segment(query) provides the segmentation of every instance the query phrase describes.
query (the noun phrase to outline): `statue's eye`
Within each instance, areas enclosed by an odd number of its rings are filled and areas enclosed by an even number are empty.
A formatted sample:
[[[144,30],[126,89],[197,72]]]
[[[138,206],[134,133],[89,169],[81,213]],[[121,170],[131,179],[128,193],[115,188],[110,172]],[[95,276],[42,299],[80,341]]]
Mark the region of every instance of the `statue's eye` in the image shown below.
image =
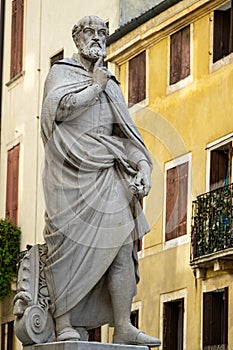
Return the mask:
[[[106,32],[103,28],[103,30],[99,30],[98,33],[99,36],[102,37],[106,37]]]
[[[94,30],[90,28],[85,28],[83,31],[84,33],[90,36],[94,35]]]

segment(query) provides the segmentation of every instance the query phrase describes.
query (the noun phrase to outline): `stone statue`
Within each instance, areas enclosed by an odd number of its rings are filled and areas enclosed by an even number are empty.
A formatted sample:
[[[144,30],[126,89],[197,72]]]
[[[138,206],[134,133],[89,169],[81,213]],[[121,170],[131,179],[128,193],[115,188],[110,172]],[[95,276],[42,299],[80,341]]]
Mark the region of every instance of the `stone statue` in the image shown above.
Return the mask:
[[[123,344],[141,344],[151,346],[160,346],[160,341],[140,331],[131,324],[130,317],[132,299],[136,292],[136,284],[139,279],[136,243],[150,230],[140,205],[140,199],[148,194],[150,187],[150,181],[152,162],[147,149],[129,114],[117,80],[102,63],[106,54],[106,41],[108,30],[103,20],[95,16],[86,16],[74,25],[72,35],[79,52],[72,57],[56,62],[51,69],[45,83],[41,122],[42,137],[45,149],[45,158],[43,181],[46,208],[44,237],[47,251],[43,270],[50,299],[48,311],[54,322],[55,333],[49,332],[46,342],[53,336],[59,341],[87,339],[86,330],[108,323],[114,327],[113,342]],[[29,299],[22,301],[19,296],[26,291],[19,288],[15,303],[16,308],[23,303],[30,303]],[[22,317],[22,307],[18,311],[18,317]]]

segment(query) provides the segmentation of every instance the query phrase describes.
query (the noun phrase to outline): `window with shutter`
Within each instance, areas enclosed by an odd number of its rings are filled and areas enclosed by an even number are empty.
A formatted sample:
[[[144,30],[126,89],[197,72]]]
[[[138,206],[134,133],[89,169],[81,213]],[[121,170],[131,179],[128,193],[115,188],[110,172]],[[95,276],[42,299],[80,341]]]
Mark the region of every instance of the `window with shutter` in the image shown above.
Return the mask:
[[[129,107],[133,106],[134,104],[138,103],[146,98],[146,52],[144,51],[138,55],[130,60],[129,63],[129,67],[128,88],[128,103]]]
[[[173,34],[170,38],[170,85],[174,84],[190,75],[190,26],[188,26]]]
[[[231,183],[232,173],[232,160],[233,154],[232,141],[230,142],[225,144],[212,150],[210,154],[210,190],[213,190],[221,187],[226,186]]]
[[[187,233],[187,215],[188,177],[188,162],[183,163],[177,166],[167,170],[166,175],[166,205],[165,228],[165,237],[166,241],[170,240],[183,235]]]
[[[163,303],[163,350],[183,350],[183,339],[184,333],[183,335],[184,323],[184,298],[181,299]]]
[[[227,338],[228,330],[228,288],[223,289],[205,293],[203,295],[203,349],[217,349],[222,348],[227,349],[228,337]]]
[[[19,154],[20,146],[18,145],[8,151],[7,164],[7,179],[6,200],[6,217],[10,218],[13,224],[17,226],[18,206],[18,185],[19,163]]]
[[[214,11],[214,19],[213,40],[213,63],[233,52],[233,0],[231,0],[221,7]]]
[[[12,12],[11,35],[11,59],[10,72],[10,76],[11,80],[13,78],[22,72],[23,47],[23,32],[24,10],[24,0],[13,0],[12,3]]]

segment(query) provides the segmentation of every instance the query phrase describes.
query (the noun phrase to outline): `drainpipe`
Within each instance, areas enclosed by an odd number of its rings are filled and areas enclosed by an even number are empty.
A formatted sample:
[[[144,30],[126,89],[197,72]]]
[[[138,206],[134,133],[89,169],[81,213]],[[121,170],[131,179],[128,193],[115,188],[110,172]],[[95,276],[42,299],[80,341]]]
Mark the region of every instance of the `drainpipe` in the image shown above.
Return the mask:
[[[1,126],[2,108],[2,94],[3,76],[3,57],[4,39],[4,32],[5,6],[5,0],[0,0],[1,1],[0,8],[0,145],[1,143]]]

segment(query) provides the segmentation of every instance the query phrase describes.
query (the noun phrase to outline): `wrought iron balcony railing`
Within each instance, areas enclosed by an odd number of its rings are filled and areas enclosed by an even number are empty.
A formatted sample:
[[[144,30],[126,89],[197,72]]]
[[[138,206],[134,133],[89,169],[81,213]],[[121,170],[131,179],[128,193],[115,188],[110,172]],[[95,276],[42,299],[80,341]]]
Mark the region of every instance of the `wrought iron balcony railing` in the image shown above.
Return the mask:
[[[191,260],[221,251],[229,248],[233,248],[233,184],[199,195],[193,203],[192,233],[192,245]]]

